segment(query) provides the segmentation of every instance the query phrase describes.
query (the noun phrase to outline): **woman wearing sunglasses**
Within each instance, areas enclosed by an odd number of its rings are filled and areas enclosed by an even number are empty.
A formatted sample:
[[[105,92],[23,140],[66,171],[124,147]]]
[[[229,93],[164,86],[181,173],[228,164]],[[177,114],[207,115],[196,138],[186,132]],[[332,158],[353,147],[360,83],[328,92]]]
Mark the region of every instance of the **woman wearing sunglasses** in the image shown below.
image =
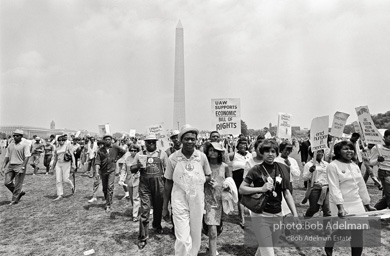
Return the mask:
[[[58,138],[58,145],[54,152],[54,159],[52,169],[53,173],[55,169],[56,176],[57,198],[54,199],[54,201],[62,200],[63,196],[63,183],[67,183],[71,186],[72,194],[74,194],[75,190],[74,185],[69,178],[72,167],[73,171],[76,168],[75,163],[75,158],[73,154],[67,144],[65,143],[66,139],[64,135],[63,135]],[[71,156],[70,161],[66,159],[66,154]]]

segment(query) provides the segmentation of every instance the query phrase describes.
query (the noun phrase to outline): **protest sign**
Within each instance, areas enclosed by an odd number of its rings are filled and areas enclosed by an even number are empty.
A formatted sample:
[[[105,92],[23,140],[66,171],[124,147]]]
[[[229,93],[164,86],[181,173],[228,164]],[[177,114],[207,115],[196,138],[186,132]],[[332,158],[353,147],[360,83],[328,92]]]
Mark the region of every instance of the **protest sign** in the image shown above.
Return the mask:
[[[330,134],[335,137],[342,137],[343,133],[349,114],[337,111],[334,115],[331,129]]]
[[[291,139],[291,121],[292,115],[287,113],[280,113],[279,111],[278,116],[277,137],[280,138],[284,138]]]
[[[328,129],[329,123],[329,116],[321,116],[323,117],[318,117],[313,119],[311,123],[310,134],[310,139],[311,147],[312,151],[316,151],[318,150],[327,148],[327,143],[328,133],[329,127]]]
[[[131,137],[135,137],[136,131],[135,129],[130,129],[129,136]]]
[[[111,135],[110,127],[109,123],[107,123],[103,125],[98,125],[99,135],[101,137],[105,136],[105,135],[109,134]]]
[[[211,107],[212,117],[213,129],[217,131],[221,134],[230,134],[237,135],[241,133],[241,125],[240,102],[240,98],[226,98],[224,99],[211,99]]]
[[[169,148],[169,143],[167,134],[162,124],[155,124],[157,125],[153,125],[147,126],[147,133],[154,133],[156,136],[158,140],[157,147],[164,150],[168,148]]]
[[[76,138],[78,138],[80,136],[81,132],[80,130],[76,132],[75,137]]]
[[[382,137],[381,135],[375,126],[369,111],[368,106],[362,106],[355,108],[355,109],[358,116],[359,123],[361,126],[362,134],[363,132],[365,142],[369,144],[382,144]]]

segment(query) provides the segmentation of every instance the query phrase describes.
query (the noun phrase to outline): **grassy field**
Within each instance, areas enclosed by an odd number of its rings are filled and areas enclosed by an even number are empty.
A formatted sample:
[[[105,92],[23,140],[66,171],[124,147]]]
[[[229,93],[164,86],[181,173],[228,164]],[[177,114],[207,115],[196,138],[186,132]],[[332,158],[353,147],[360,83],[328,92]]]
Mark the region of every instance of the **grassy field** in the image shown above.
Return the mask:
[[[138,224],[131,221],[131,207],[129,202],[125,200],[118,200],[124,196],[123,189],[115,183],[113,211],[109,216],[104,211],[103,195],[100,187],[97,204],[90,204],[86,201],[91,197],[93,179],[83,176],[82,172],[76,174],[76,192],[72,197],[70,188],[65,186],[65,198],[57,202],[52,202],[56,195],[55,175],[45,176],[42,165],[38,175],[32,176],[32,168],[28,168],[24,184],[25,195],[19,204],[12,206],[8,206],[11,199],[11,193],[1,184],[0,189],[0,255],[83,255],[84,251],[95,249],[95,255],[174,255],[174,236],[169,231],[171,224],[163,222],[163,227],[167,234],[162,235],[151,233],[147,246],[141,251],[137,248]],[[239,220],[236,213],[225,217],[224,230],[218,238],[218,252],[222,255],[254,255],[256,248],[248,248],[243,246],[244,233],[238,224]],[[381,234],[382,246],[378,248],[364,248],[364,255],[388,255],[390,248],[390,221],[383,221]],[[323,248],[276,248],[276,255],[324,255]],[[294,197],[299,214],[303,214],[307,207],[298,206],[299,201],[303,198],[304,192],[301,181],[295,185]],[[369,180],[368,187],[373,204],[378,201],[381,193]],[[350,255],[350,248],[337,248],[334,255]],[[208,239],[204,235],[199,255],[206,255],[206,246]],[[2,165],[4,153],[0,158],[0,162]],[[293,152],[293,157],[297,157],[296,152]],[[0,180],[3,185],[4,176]]]

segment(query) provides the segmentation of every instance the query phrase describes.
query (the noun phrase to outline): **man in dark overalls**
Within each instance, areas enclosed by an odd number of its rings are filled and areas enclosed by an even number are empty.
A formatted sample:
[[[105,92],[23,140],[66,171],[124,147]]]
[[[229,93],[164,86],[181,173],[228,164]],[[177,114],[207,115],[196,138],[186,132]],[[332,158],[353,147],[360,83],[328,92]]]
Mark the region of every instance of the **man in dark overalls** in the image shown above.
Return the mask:
[[[150,209],[153,208],[153,220],[152,225],[158,235],[163,233],[161,224],[164,188],[163,176],[168,158],[165,152],[161,150],[157,150],[156,142],[158,140],[155,134],[150,134],[146,136],[145,141],[146,150],[138,152],[134,159],[133,163],[130,169],[132,173],[140,172],[140,176],[139,193],[141,201],[140,213],[139,238],[139,243],[138,245],[140,249],[144,248],[147,242],[148,236]]]

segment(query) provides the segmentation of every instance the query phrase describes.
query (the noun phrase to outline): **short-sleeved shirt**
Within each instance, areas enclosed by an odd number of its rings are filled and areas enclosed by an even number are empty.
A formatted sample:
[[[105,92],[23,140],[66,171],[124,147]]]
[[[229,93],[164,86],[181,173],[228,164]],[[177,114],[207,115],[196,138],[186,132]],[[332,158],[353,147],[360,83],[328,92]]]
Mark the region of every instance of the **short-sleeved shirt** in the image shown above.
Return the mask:
[[[114,144],[109,148],[103,147],[98,150],[95,165],[99,165],[102,172],[111,172],[115,171],[116,167],[116,161],[123,156],[126,152],[125,150]]]
[[[287,166],[276,162],[272,166],[264,162],[262,164],[256,165],[249,170],[248,173],[244,179],[245,182],[249,184],[253,183],[255,187],[260,187],[264,186],[265,182],[263,176],[268,178],[268,174],[272,178],[275,185],[274,191],[276,192],[276,197],[270,192],[266,192],[270,194],[269,195],[267,203],[264,209],[264,212],[275,214],[281,212],[282,192],[283,191],[289,188],[290,178]],[[280,176],[282,179],[281,183],[276,182],[276,177]],[[267,172],[263,169],[266,168]]]
[[[29,145],[25,143],[21,142],[17,144],[14,143],[16,142],[12,142],[8,147],[6,151],[5,157],[9,157],[9,164],[15,165],[19,165],[23,164],[23,163],[26,158],[31,156],[30,149]]]
[[[167,179],[172,180],[173,178],[173,173],[174,171],[179,158],[186,158],[182,152],[182,150],[179,150],[170,155],[166,170],[164,176]],[[195,159],[196,158],[200,158],[200,163],[203,169],[206,176],[211,174],[212,173],[206,156],[205,154],[198,150],[194,150],[193,154],[191,156],[188,160],[191,161]]]

